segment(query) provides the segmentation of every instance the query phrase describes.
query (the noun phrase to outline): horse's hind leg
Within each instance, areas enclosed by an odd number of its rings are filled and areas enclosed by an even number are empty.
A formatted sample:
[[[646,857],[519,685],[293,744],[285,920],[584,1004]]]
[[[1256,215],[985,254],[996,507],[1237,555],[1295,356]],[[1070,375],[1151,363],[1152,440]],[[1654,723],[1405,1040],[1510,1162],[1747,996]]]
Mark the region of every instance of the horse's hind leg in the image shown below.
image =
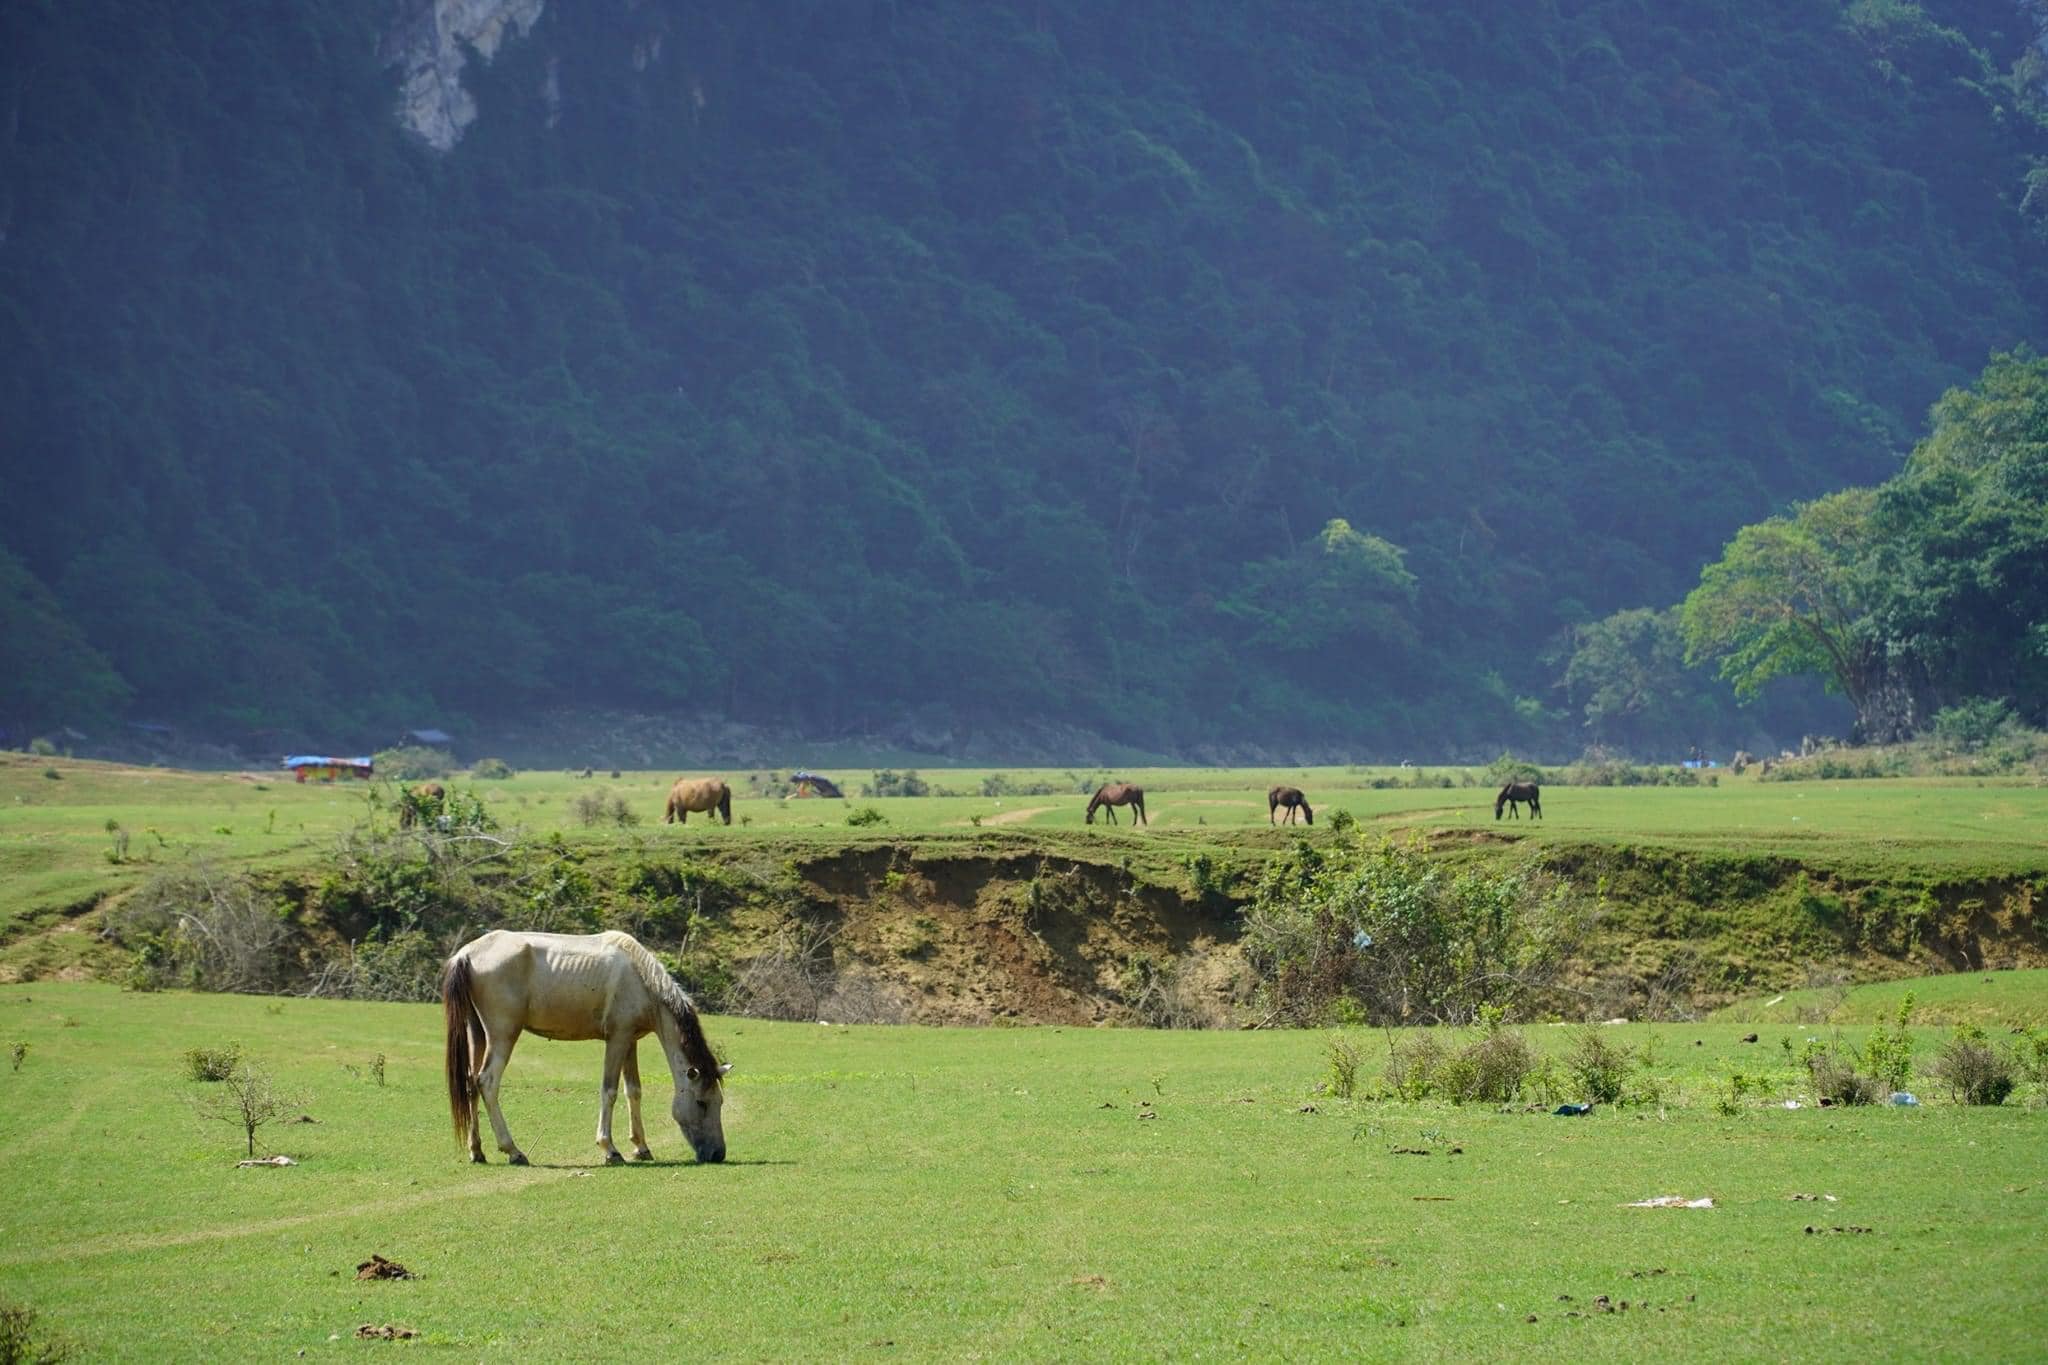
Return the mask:
[[[512,1165],[528,1165],[528,1159],[515,1143],[503,1116],[499,1100],[499,1090],[502,1076],[521,1031],[517,1025],[493,1031],[487,1024],[486,1058],[479,1077],[479,1090],[489,1116],[498,1147],[507,1154]]]
[[[624,1085],[628,1102],[634,1160],[651,1161],[653,1157],[644,1133],[641,1114],[641,1085],[637,1059],[637,1041],[627,1048],[623,1069]]]
[[[624,1159],[615,1146],[611,1134],[612,1120],[620,1077],[626,1058],[634,1047],[634,1041],[629,1033],[622,1033],[607,1039],[602,1078],[596,1143],[604,1153],[607,1165],[623,1165]],[[629,1106],[635,1116],[637,1126],[637,1103]]]
[[[469,1091],[470,1105],[468,1138],[472,1163],[484,1164],[486,1160],[481,1140],[481,1127],[484,1117],[484,1107],[480,1101],[480,1072],[488,1053],[488,1039],[479,1021],[473,1018],[468,1025],[469,1043],[469,1054],[472,1060],[470,1074],[464,1079]]]

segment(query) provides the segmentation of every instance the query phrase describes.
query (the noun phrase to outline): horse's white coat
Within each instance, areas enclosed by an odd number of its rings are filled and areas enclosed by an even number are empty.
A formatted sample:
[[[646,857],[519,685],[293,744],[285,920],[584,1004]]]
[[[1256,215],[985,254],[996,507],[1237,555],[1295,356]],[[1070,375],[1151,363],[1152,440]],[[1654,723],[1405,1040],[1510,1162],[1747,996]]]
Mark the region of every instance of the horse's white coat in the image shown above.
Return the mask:
[[[483,1033],[483,1047],[474,1050],[477,1090],[490,1117],[498,1147],[517,1163],[526,1161],[510,1134],[499,1104],[499,1086],[507,1062],[522,1030],[560,1041],[604,1039],[606,1045],[597,1141],[608,1162],[623,1161],[611,1139],[611,1118],[620,1077],[625,1079],[635,1157],[650,1159],[641,1119],[637,1040],[650,1032],[658,1036],[677,1087],[671,1111],[701,1161],[722,1161],[725,1148],[721,1125],[722,1090],[718,1074],[707,1075],[684,1054],[681,1019],[695,1014],[688,997],[646,949],[630,936],[619,932],[579,935],[491,931],[459,949],[450,963],[467,962],[475,1018]],[[480,1124],[473,1111],[468,1131],[472,1158],[482,1161]]]

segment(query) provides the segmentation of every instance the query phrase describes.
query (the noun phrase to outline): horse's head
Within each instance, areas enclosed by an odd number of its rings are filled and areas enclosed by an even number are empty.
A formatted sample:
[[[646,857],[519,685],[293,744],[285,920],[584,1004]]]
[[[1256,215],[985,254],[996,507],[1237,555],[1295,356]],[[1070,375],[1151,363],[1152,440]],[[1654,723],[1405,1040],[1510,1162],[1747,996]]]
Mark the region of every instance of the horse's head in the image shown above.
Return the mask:
[[[672,1104],[672,1115],[700,1162],[717,1163],[725,1160],[726,1146],[722,1129],[722,1077],[731,1070],[731,1064],[721,1064],[711,1071],[699,1066],[689,1067],[676,1091]]]
[[[1084,823],[1092,825],[1097,808],[1101,805],[1101,800],[1099,795],[1091,801],[1084,816]]]

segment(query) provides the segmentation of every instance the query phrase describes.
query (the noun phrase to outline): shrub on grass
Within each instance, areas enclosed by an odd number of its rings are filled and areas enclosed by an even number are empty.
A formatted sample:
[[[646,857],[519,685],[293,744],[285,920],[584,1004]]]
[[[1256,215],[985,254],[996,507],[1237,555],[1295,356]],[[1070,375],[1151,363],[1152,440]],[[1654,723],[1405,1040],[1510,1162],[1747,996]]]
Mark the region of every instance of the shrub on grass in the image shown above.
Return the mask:
[[[1617,1104],[1627,1095],[1638,1064],[1638,1058],[1631,1050],[1613,1042],[1600,1026],[1586,1025],[1575,1031],[1566,1064],[1583,1100],[1590,1103]]]
[[[58,1365],[74,1356],[73,1344],[37,1328],[37,1311],[19,1304],[0,1302],[0,1365]]]
[[[1392,1045],[1387,1075],[1389,1089],[1407,1100],[1438,1098],[1457,1103],[1506,1103],[1520,1097],[1537,1070],[1537,1057],[1521,1032],[1494,1024],[1482,1037],[1454,1049],[1432,1035],[1422,1034]]]
[[[305,1102],[298,1096],[278,1090],[266,1070],[250,1062],[243,1062],[221,1079],[220,1087],[201,1096],[195,1108],[202,1117],[228,1123],[244,1130],[249,1158],[254,1156],[254,1137],[261,1128],[302,1110]]]
[[[1809,1074],[1818,1098],[1838,1104],[1856,1106],[1875,1103],[1884,1092],[1877,1079],[1857,1069],[1854,1058],[1846,1047],[1838,1043],[1813,1048],[1806,1058]]]
[[[471,767],[470,772],[472,779],[488,780],[507,780],[514,776],[514,771],[510,765],[500,758],[488,757],[477,760]]]
[[[640,822],[640,817],[620,795],[597,791],[590,791],[578,795],[570,803],[571,812],[587,827],[608,824],[623,828],[634,826]]]
[[[190,1048],[185,1055],[188,1079],[198,1082],[216,1083],[225,1081],[233,1074],[241,1059],[240,1044],[229,1044],[220,1048]]]
[[[1861,1054],[1863,1068],[1881,1085],[1892,1091],[1904,1089],[1911,1079],[1914,1044],[1907,1026],[1915,1005],[1914,993],[1908,991],[1902,1001],[1892,1024],[1879,1023],[1868,1036]]]
[[[1339,1034],[1327,1040],[1325,1051],[1327,1070],[1325,1085],[1327,1092],[1337,1098],[1351,1099],[1356,1091],[1357,1075],[1363,1052],[1359,1045]]]
[[[850,810],[845,819],[846,824],[853,827],[866,827],[886,823],[887,818],[877,807],[866,805]]]
[[[1931,1069],[1931,1075],[1947,1085],[1952,1098],[1960,1103],[1983,1106],[2002,1105],[2017,1086],[2018,1067],[2013,1056],[1992,1046],[1978,1029],[1966,1029],[1945,1044]]]
[[[930,785],[913,770],[901,773],[887,769],[875,772],[870,783],[864,785],[862,795],[876,797],[922,797],[930,794]]]

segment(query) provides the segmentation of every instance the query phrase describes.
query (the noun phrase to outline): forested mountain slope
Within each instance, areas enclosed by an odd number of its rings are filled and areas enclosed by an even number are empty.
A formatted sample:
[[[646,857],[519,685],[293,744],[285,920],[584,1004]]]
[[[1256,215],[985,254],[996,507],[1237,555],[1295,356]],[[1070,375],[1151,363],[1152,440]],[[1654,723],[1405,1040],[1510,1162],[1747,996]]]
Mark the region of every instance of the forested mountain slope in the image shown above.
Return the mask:
[[[27,726],[127,708],[214,724],[324,732],[557,705],[689,709],[844,733],[933,705],[964,717],[1055,718],[1158,749],[1211,741],[1402,748],[1570,740],[1546,649],[1564,627],[1625,607],[1676,602],[1736,528],[1797,500],[1892,474],[1940,392],[2039,332],[2048,274],[2027,176],[2044,151],[2031,12],[2010,0],[1547,1],[1487,8],[1401,3],[693,3],[629,0],[536,4],[458,75],[478,116],[440,151],[398,118],[403,41],[447,5],[84,0],[0,11],[0,721]]]

